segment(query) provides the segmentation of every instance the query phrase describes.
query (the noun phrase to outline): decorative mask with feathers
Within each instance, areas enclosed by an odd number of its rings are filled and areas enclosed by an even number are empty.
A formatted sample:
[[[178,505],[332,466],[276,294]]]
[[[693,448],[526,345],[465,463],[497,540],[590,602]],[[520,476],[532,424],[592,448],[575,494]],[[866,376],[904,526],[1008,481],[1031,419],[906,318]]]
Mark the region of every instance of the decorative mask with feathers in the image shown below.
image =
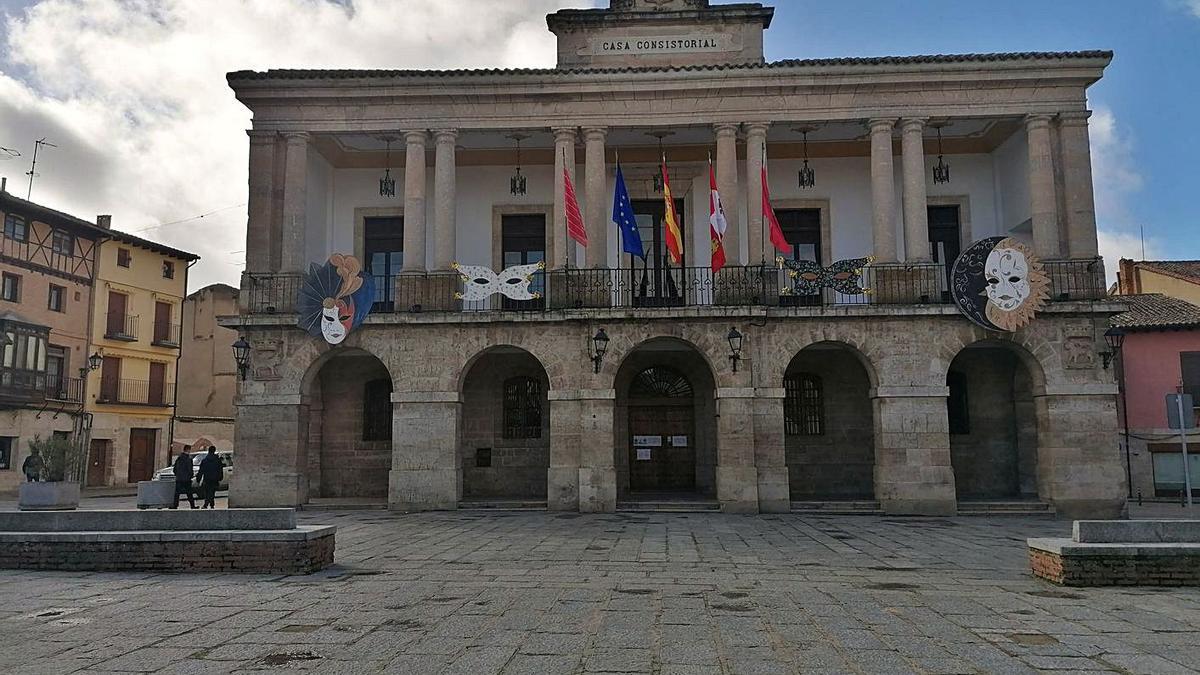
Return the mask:
[[[322,338],[331,345],[340,344],[352,330],[360,326],[370,311],[375,298],[374,280],[362,271],[362,263],[351,255],[333,254],[325,264],[312,263],[299,293],[297,307],[300,315],[299,326],[311,335]]]

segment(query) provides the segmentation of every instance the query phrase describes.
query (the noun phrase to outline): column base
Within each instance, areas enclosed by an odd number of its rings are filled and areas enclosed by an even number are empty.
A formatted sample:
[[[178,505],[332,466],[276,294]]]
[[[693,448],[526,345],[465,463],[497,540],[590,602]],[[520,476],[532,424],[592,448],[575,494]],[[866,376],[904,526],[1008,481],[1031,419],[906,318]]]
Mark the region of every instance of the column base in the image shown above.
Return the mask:
[[[579,491],[580,470],[576,467],[549,467],[547,474],[547,509],[551,511],[578,511],[580,506]]]
[[[752,466],[722,466],[718,465],[716,471],[718,500],[720,501],[722,511],[728,513],[759,514],[758,469]]]
[[[454,469],[422,469],[418,470],[391,470],[389,476],[389,509],[403,511],[453,510],[458,509],[459,481],[458,472]]]
[[[788,513],[791,509],[791,503],[788,471],[786,467],[757,468],[757,482],[759,509],[761,513]]]
[[[229,508],[298,507],[307,502],[307,476],[293,472],[280,473],[254,472],[241,472],[231,477],[229,496]]]
[[[616,473],[615,468],[578,468],[578,508],[581,513],[611,513],[616,511]]]

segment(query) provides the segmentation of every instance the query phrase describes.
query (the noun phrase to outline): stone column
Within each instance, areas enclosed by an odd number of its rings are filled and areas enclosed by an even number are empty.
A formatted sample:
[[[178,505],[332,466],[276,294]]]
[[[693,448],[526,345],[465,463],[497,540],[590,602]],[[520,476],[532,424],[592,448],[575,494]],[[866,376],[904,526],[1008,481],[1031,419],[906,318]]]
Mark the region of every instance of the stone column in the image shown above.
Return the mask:
[[[1071,258],[1093,258],[1098,256],[1098,245],[1088,127],[1091,111],[1063,112],[1059,117],[1059,130],[1062,150],[1068,248]]]
[[[927,190],[923,134],[926,122],[926,118],[906,118],[901,121],[902,143],[903,193],[905,260],[911,262],[931,262],[926,191]]]
[[[280,396],[260,397],[244,396],[236,405],[235,446],[241,449],[238,470],[231,478],[229,501],[231,507],[245,508],[262,507],[295,507],[307,502],[307,473],[308,407],[300,396]]]
[[[405,137],[407,146],[404,176],[404,189],[403,258],[402,273],[421,273],[426,271],[426,208],[425,204],[426,182],[426,148],[427,132],[423,130],[406,131]]]
[[[1116,404],[1116,384],[1096,384],[1057,386],[1034,398],[1037,421],[1038,498],[1053,504],[1057,517],[1069,519],[1099,518],[1108,519],[1123,517],[1126,507],[1125,466],[1120,450],[1112,440],[1117,437],[1118,419]]]
[[[747,127],[747,148],[746,152],[747,182],[746,194],[748,218],[747,223],[747,239],[749,243],[747,261],[751,265],[772,261],[774,257],[774,251],[764,227],[761,194],[762,187],[761,172],[765,158],[766,135],[769,128],[769,123],[749,123]]]
[[[393,444],[392,464],[389,476],[389,509],[405,511],[443,510],[457,509],[462,494],[462,478],[458,450],[461,434],[461,398],[458,392],[431,391],[419,392],[393,392]]]
[[[282,238],[280,272],[304,272],[308,266],[306,249],[307,183],[307,164],[310,135],[306,132],[285,132],[286,150],[283,209]]]
[[[448,271],[456,258],[456,149],[457,129],[441,129],[434,132],[435,142],[435,231],[434,262],[433,269],[440,271]]]
[[[738,210],[737,136],[739,124],[722,123],[714,125],[716,137],[716,148],[715,169],[717,182],[727,220],[727,229],[723,240],[728,265],[742,265],[744,259],[741,254],[740,237],[740,222]],[[709,259],[692,263],[697,266],[708,266]],[[695,234],[708,240],[708,231]]]
[[[757,474],[759,509],[761,513],[788,513],[791,507],[789,476],[786,462],[783,402],[785,391],[781,388],[758,388],[753,399],[753,416],[754,458]]]
[[[1031,205],[1032,233],[1035,252],[1044,259],[1053,259],[1061,256],[1059,223],[1050,126],[1051,116],[1044,114],[1033,114],[1025,117],[1029,165],[1029,185]]]
[[[274,203],[276,147],[279,135],[272,131],[249,131],[249,170],[248,217],[246,243],[246,273],[265,273],[273,270],[273,262],[271,258],[272,240],[272,224],[275,219]]]
[[[579,512],[615,512],[617,495],[614,454],[615,440],[614,429],[615,389],[601,390],[582,390],[577,393],[578,401],[579,447],[578,494]]]
[[[869,123],[871,142],[871,174],[873,241],[873,254],[878,262],[884,263],[898,261],[895,225],[895,205],[892,136],[894,119],[871,119]]]
[[[719,388],[716,393],[718,462],[716,471],[717,495],[723,511],[729,513],[759,513],[758,474],[755,463],[754,430],[754,388]]]
[[[592,268],[607,267],[608,259],[607,233],[609,228],[606,205],[607,199],[607,183],[605,153],[605,141],[608,129],[601,127],[590,127],[583,130],[585,138],[586,224],[588,239],[585,258],[587,267]]]
[[[550,390],[548,394],[550,411],[550,460],[547,478],[547,509],[553,511],[578,511],[580,507],[579,491],[580,471],[580,450],[582,442],[581,407],[576,391]]]
[[[547,238],[551,244],[548,249],[550,268],[559,269],[566,264],[570,254],[570,264],[575,264],[574,254],[575,248],[572,241],[566,234],[565,188],[564,177],[564,169],[575,185],[575,154],[576,132],[574,128],[561,128],[553,128],[555,143],[554,186],[554,218],[551,235]]]
[[[951,461],[946,398],[949,392],[947,387],[879,387],[874,394],[875,495],[885,513],[911,515],[954,515],[956,511],[955,483]]]

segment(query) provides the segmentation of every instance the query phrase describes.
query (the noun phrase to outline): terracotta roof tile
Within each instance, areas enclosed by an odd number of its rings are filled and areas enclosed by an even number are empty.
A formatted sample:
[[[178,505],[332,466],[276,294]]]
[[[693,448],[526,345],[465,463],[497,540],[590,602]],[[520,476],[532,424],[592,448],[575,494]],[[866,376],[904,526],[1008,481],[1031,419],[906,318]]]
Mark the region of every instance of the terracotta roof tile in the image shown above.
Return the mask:
[[[1136,294],[1134,295],[1112,296],[1113,300],[1127,304],[1129,311],[1113,316],[1110,323],[1115,327],[1135,330],[1150,330],[1155,329],[1200,327],[1200,307],[1184,300],[1160,294]]]
[[[1140,268],[1200,283],[1200,260],[1178,260],[1174,261],[1140,261],[1135,264]]]

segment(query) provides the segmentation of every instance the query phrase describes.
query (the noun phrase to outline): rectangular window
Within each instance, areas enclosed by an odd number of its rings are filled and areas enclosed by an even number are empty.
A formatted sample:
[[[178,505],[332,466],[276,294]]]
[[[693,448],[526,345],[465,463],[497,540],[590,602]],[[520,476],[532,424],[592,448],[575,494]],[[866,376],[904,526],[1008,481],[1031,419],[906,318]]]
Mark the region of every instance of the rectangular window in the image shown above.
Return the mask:
[[[169,303],[156,301],[155,306],[155,313],[153,331],[153,342],[157,344],[177,342],[177,338],[173,333],[171,322],[172,310],[172,305]]]
[[[18,445],[16,437],[0,437],[0,470],[8,470],[12,469],[13,450]]]
[[[69,384],[66,378],[67,368],[67,349],[61,346],[47,345],[46,373],[47,391],[51,397],[61,399],[67,398]]]
[[[130,249],[122,248],[118,248],[117,253],[117,265],[121,267],[129,268],[131,264],[131,253]]]
[[[821,236],[821,210],[816,208],[777,210],[776,215],[791,250],[782,256],[786,259],[796,261],[809,261],[824,265],[821,254],[822,245]]]
[[[501,224],[502,270],[517,265],[534,264],[545,261],[545,215],[503,215]],[[544,305],[543,299],[527,300],[512,300],[505,297],[502,303],[504,309],[541,309]],[[530,291],[545,294],[545,275],[537,274],[530,285]]]
[[[373,276],[376,290],[375,311],[391,311],[394,305],[394,287],[391,278],[400,273],[403,262],[403,217],[399,216],[364,218],[364,238],[367,272]]]
[[[24,242],[28,240],[28,227],[24,218],[14,214],[7,214],[5,218],[5,236],[14,240]]]
[[[20,276],[5,272],[2,275],[2,282],[0,282],[0,296],[3,300],[11,302],[20,302]]]
[[[1147,445],[1152,457],[1155,492],[1156,497],[1177,498],[1182,496],[1185,483],[1183,468],[1183,456],[1179,444],[1154,443]],[[1193,497],[1200,497],[1200,453],[1194,453],[1189,446],[1189,468]]]
[[[74,237],[69,233],[59,230],[54,230],[52,234],[52,250],[54,254],[65,256],[74,256]]]
[[[66,292],[65,287],[60,286],[50,283],[48,297],[48,309],[58,312],[65,312]]]
[[[1183,392],[1192,395],[1194,405],[1200,406],[1200,352],[1180,352],[1181,372],[1181,380],[1183,388]]]
[[[163,278],[168,279],[174,279],[175,275],[175,266],[174,262],[170,261],[163,261],[163,267],[162,272]]]

